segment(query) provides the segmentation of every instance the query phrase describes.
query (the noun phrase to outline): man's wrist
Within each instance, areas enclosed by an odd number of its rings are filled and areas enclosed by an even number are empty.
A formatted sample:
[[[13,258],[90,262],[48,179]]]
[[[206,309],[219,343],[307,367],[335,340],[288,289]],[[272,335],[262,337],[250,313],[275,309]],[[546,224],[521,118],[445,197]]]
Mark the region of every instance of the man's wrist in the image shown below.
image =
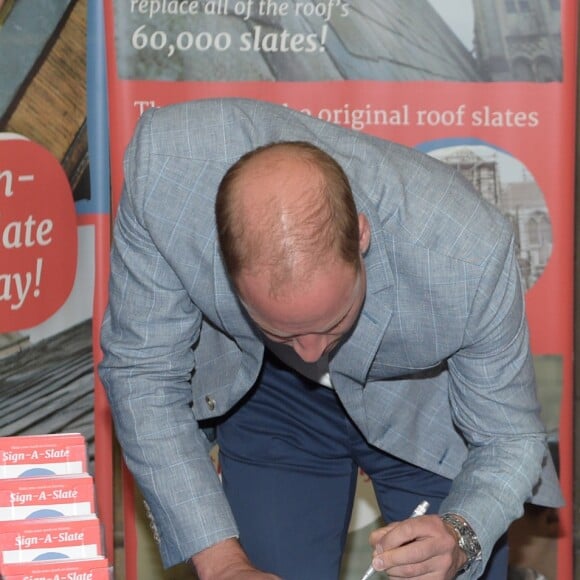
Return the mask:
[[[482,550],[477,536],[474,530],[464,518],[454,513],[446,513],[440,516],[442,520],[452,531],[457,541],[458,546],[466,556],[467,560],[463,566],[458,572],[463,572],[469,569],[473,563],[482,559]]]
[[[192,556],[189,561],[200,579],[209,578],[218,578],[225,577],[226,572],[241,569],[251,569],[251,565],[244,551],[236,538],[229,538],[211,546]]]

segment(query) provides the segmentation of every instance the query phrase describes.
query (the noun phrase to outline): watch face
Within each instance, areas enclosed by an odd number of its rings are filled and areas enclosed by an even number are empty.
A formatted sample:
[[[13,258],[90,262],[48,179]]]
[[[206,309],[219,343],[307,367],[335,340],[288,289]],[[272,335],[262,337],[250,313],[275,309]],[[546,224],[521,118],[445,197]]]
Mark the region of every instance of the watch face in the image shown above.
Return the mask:
[[[465,571],[474,561],[481,559],[481,548],[477,536],[471,527],[463,519],[458,517],[453,514],[445,514],[442,518],[445,522],[452,526],[458,538],[458,545],[463,550],[467,557],[467,562],[461,571]]]
[[[465,536],[461,536],[459,543],[460,548],[464,550],[467,555],[470,562],[477,557],[478,553],[478,549],[474,544],[473,539],[469,538],[469,535]]]

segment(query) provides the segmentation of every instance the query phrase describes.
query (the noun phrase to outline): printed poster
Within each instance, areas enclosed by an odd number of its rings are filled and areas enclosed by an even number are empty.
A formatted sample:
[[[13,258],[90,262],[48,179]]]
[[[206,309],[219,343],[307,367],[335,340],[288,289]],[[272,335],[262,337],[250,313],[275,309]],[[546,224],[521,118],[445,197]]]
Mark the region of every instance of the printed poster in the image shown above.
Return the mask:
[[[113,209],[119,198],[122,181],[122,156],[137,120],[145,109],[191,99],[234,96],[266,100],[296,109],[314,117],[414,147],[458,168],[474,185],[481,195],[509,217],[516,233],[518,260],[523,274],[540,395],[552,453],[558,465],[567,506],[557,514],[556,531],[547,542],[549,554],[543,553],[544,543],[534,546],[542,562],[525,562],[552,578],[571,578],[572,498],[572,406],[573,210],[577,3],[571,0],[181,0],[105,1],[105,38],[107,55],[110,144]],[[351,526],[352,562],[345,562],[345,578],[357,578],[368,562],[367,535],[377,518],[369,483],[361,473],[357,505]],[[125,527],[139,545],[129,514]]]
[[[82,433],[87,445],[88,468],[92,473],[94,466],[95,431],[93,425],[94,393],[92,305],[95,282],[95,248],[99,218],[96,214],[100,201],[90,195],[83,139],[85,85],[84,15],[72,0],[58,0],[40,4],[34,0],[0,0],[0,437],[76,432]]]

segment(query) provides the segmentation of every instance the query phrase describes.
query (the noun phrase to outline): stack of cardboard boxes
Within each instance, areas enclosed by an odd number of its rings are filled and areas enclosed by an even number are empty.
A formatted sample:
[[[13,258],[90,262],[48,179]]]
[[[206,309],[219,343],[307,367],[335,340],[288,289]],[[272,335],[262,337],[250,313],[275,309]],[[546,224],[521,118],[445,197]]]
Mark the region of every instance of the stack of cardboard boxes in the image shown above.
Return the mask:
[[[87,452],[85,439],[79,434],[57,434],[37,436],[0,437],[0,577],[4,580],[109,580],[111,571],[102,549],[102,530],[96,513],[93,478],[87,473]]]

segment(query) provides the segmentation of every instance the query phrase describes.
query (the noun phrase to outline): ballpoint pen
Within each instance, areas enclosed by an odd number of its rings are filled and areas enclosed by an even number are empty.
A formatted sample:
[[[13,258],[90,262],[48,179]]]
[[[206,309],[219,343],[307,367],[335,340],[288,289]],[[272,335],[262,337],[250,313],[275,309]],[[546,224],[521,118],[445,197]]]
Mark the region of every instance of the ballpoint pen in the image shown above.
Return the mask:
[[[409,517],[414,518],[425,514],[429,507],[429,502],[425,500],[420,503],[417,506]],[[371,564],[361,579],[362,580],[368,580],[375,573],[375,569]]]

